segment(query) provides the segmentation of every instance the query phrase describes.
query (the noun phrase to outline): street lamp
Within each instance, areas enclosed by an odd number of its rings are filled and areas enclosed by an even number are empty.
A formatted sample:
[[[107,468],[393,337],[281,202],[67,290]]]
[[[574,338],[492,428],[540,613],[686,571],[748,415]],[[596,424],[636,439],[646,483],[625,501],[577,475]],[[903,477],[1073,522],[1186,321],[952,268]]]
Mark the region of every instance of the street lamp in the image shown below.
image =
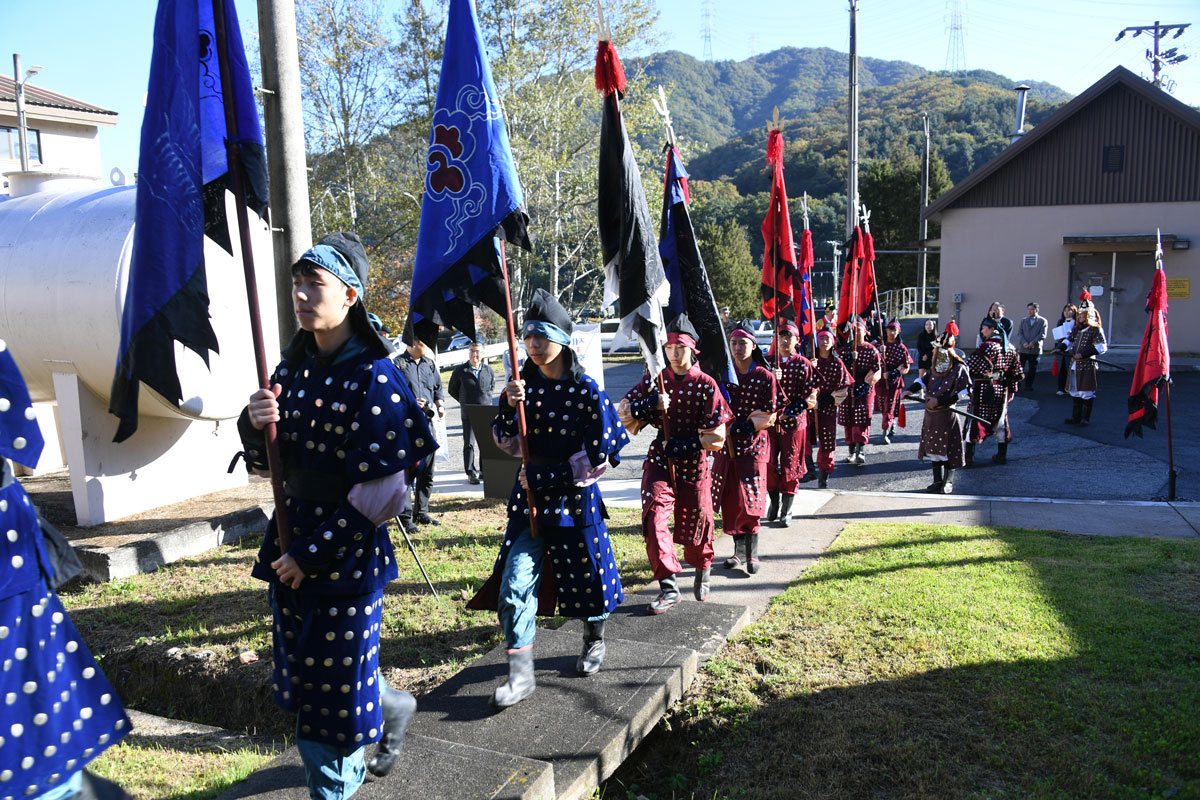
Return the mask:
[[[25,172],[30,170],[27,128],[24,101],[24,84],[32,77],[40,72],[42,68],[40,65],[35,65],[25,71],[23,78],[22,76],[20,54],[13,54],[15,90],[15,98],[18,121],[19,144],[21,156],[21,171]]]

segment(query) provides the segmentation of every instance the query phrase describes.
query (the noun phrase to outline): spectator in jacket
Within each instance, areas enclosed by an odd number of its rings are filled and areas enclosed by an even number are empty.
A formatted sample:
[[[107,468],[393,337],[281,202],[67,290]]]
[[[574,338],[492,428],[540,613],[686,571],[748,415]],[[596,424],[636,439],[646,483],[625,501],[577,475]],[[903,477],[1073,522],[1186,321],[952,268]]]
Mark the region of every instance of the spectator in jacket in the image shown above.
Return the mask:
[[[444,394],[440,375],[428,346],[418,339],[395,359],[415,397],[416,401],[431,425],[435,416],[444,418]],[[413,481],[413,497],[405,511],[400,514],[400,520],[406,531],[412,533],[417,532],[419,525],[440,525],[439,521],[429,516],[429,501],[433,484],[434,458],[430,457],[423,461]]]
[[[472,430],[466,406],[471,405],[490,405],[493,401],[494,375],[492,368],[483,362],[484,344],[476,340],[469,346],[467,362],[456,367],[448,382],[447,391],[460,405],[460,411],[463,435],[463,459],[464,469],[471,484],[480,484],[480,472],[476,457],[477,448],[474,431]]]
[[[1027,317],[1021,320],[1015,339],[1015,343],[1020,362],[1026,378],[1026,388],[1032,390],[1039,361],[1043,351],[1043,344],[1048,332],[1048,321],[1039,315],[1039,304],[1031,301],[1027,306]]]

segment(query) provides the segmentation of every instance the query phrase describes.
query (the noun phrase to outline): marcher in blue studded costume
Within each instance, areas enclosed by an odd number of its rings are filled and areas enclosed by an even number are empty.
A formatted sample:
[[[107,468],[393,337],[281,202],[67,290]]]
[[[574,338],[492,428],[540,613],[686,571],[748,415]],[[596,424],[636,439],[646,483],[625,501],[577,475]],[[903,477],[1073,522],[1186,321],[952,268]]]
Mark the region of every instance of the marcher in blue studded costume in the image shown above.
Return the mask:
[[[4,458],[0,480],[0,528],[7,532],[0,540],[0,695],[3,699],[0,729],[0,798],[69,798],[80,791],[84,778],[83,767],[127,734],[131,726],[118,697],[92,656],[50,584],[55,577],[36,512],[24,488],[14,478],[7,458],[34,467],[44,445],[24,382],[4,342],[0,341],[0,457]]]
[[[516,481],[508,504],[508,524],[493,574],[469,607],[496,609],[509,647],[510,679],[492,698],[501,709],[520,701],[533,690],[532,653],[535,614],[554,614],[554,597],[561,615],[588,620],[584,651],[577,666],[580,674],[594,674],[603,658],[603,620],[623,601],[623,592],[605,522],[606,510],[596,481],[609,465],[619,464],[619,450],[630,441],[609,398],[584,371],[569,346],[570,318],[549,293],[539,289],[527,314],[523,331],[529,356],[521,372],[522,388],[511,382],[502,395],[492,432],[500,448],[519,454],[516,409],[508,402],[515,387],[524,395],[531,461]],[[537,512],[538,538],[530,532],[529,492]],[[541,585],[544,562],[553,569],[552,587]],[[553,363],[538,365],[549,342]]]
[[[335,247],[321,243],[303,255],[293,272],[296,277],[295,301],[302,328],[270,380],[278,386],[277,427],[292,541],[286,556],[282,556],[273,516],[251,574],[269,583],[273,616],[274,700],[284,709],[298,713],[297,735],[313,798],[349,796],[363,776],[361,747],[384,737],[385,714],[378,660],[383,587],[398,574],[386,523],[400,511],[408,490],[404,472],[433,453],[436,444],[420,409],[383,340],[371,328],[360,300],[349,307],[347,337],[333,349],[322,352],[327,335],[305,304],[308,294],[331,293],[339,279],[354,288],[355,277]],[[258,470],[267,467],[260,434],[250,420],[269,406],[262,392],[255,394],[240,424],[249,464]],[[346,777],[344,759],[356,760],[355,775]],[[337,785],[330,789],[320,776],[328,770]],[[305,282],[316,278],[326,285],[312,288]]]

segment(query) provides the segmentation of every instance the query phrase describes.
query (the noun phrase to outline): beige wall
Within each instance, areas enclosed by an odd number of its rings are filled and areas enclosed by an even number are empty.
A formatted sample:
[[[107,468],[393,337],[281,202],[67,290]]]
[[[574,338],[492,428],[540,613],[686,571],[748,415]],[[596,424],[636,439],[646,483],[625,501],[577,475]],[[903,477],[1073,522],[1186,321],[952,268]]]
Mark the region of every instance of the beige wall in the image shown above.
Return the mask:
[[[1191,278],[1190,299],[1171,299],[1169,320],[1171,348],[1174,353],[1200,353],[1200,203],[1097,205],[1038,207],[949,209],[942,213],[941,260],[939,300],[940,326],[955,314],[954,293],[964,294],[958,317],[964,346],[973,347],[976,326],[995,299],[1006,305],[1006,314],[1016,322],[1025,315],[1028,301],[1040,302],[1042,315],[1053,325],[1069,297],[1070,252],[1153,251],[1153,245],[1063,245],[1063,236],[1139,234],[1154,234],[1156,229],[1191,240],[1190,250],[1164,249],[1164,268],[1168,278]],[[1033,269],[1022,267],[1024,254],[1038,254],[1038,267]],[[1125,302],[1143,302],[1129,297]]]
[[[31,165],[34,169],[88,174],[101,178],[102,164],[98,128],[94,125],[83,125],[47,120],[34,119],[31,115],[27,115],[27,127],[40,131],[41,164]],[[21,169],[19,159],[0,158],[0,174]],[[0,114],[0,126],[17,128],[17,120],[15,115]],[[7,189],[0,188],[0,194],[7,194]]]

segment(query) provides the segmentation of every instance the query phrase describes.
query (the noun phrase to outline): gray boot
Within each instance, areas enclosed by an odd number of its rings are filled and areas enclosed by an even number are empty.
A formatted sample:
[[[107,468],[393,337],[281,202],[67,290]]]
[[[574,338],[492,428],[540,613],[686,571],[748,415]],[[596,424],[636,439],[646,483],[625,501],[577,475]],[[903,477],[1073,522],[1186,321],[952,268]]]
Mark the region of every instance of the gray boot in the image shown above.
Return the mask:
[[[778,518],[780,511],[780,493],[772,489],[769,493],[770,504],[765,519],[768,521],[774,521]]]
[[[695,573],[694,584],[694,596],[697,601],[706,601],[710,591],[710,581],[711,569],[697,569]]]
[[[745,551],[745,537],[742,535],[731,535],[734,546],[734,552],[732,556],[724,561],[723,566],[727,569],[735,569],[744,565],[748,557],[742,558]]]
[[[676,577],[672,575],[667,578],[660,580],[660,593],[656,599],[649,604],[648,609],[649,613],[655,615],[663,613],[681,601]]]
[[[532,645],[523,648],[507,651],[509,671],[508,681],[498,687],[493,693],[490,702],[494,708],[503,709],[510,707],[522,701],[532,694],[535,688],[534,665]]]
[[[577,673],[582,676],[589,676],[595,674],[599,669],[606,653],[604,638],[605,620],[594,622],[585,622],[584,645],[582,653],[577,662]]]
[[[795,496],[791,494],[783,494],[781,498],[781,502],[779,524],[783,527],[788,527],[792,521],[792,508]]]
[[[758,573],[761,567],[761,563],[758,557],[758,544],[759,534],[750,534],[744,537],[747,541],[747,572],[752,575]]]
[[[397,761],[401,751],[406,730],[417,708],[416,700],[410,693],[388,687],[379,697],[383,720],[383,735],[374,754],[367,762],[367,770],[377,777],[383,777],[388,774]]]

